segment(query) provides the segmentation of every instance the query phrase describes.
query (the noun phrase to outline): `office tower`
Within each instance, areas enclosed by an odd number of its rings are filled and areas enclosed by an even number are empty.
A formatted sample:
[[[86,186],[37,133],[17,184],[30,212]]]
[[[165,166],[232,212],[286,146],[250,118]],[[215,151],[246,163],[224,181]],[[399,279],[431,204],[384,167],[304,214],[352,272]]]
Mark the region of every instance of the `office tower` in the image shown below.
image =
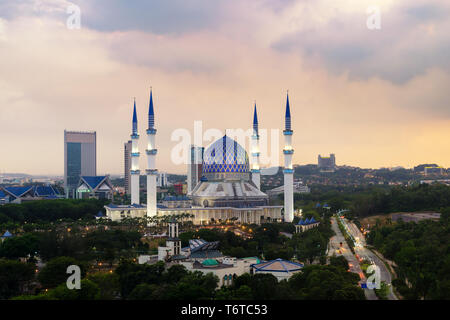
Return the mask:
[[[157,179],[157,186],[160,187],[167,187],[168,183],[167,178],[167,173],[163,172],[162,172],[158,174]]]
[[[131,204],[140,204],[140,199],[139,201],[140,196],[139,179],[140,175],[139,164],[139,156],[140,156],[138,144],[139,137],[138,130],[138,126],[136,108],[136,102],[134,99],[134,105],[132,125],[132,130],[131,139],[132,143],[131,162],[131,168],[130,172],[131,178]]]
[[[81,132],[64,130],[64,185],[66,197],[75,198],[75,191],[80,180],[80,176],[97,176],[96,157],[96,132]]]
[[[291,117],[290,113],[289,98],[287,94],[286,108],[285,119],[285,129],[283,132],[285,139],[285,146],[283,150],[284,158],[285,158],[284,169],[284,218],[285,222],[292,222],[294,215],[293,188],[293,179],[294,171],[292,165],[292,156],[294,152],[292,145],[292,139],[293,131],[291,128]]]
[[[259,159],[260,155],[259,144],[259,135],[258,124],[257,113],[256,104],[255,102],[254,111],[253,127],[252,144],[252,148],[251,152],[253,159],[252,168],[251,173],[252,171],[252,180],[258,189],[260,189],[260,166]]]
[[[320,155],[318,155],[318,168],[319,168],[321,172],[333,172],[335,171],[336,163],[335,154],[330,154],[330,156],[328,157],[323,157]]]
[[[124,179],[125,193],[128,195],[132,194],[131,193],[131,189],[130,185],[131,181],[131,172],[130,174],[131,168],[131,158],[132,142],[130,139],[128,142],[124,143]]]
[[[150,97],[148,117],[147,142],[148,142],[146,153],[147,155],[147,168],[146,172],[147,178],[147,216],[152,217],[156,216],[157,212],[157,197],[156,176],[158,172],[156,168],[156,157],[157,151],[156,147],[155,138],[157,130],[155,127],[155,118],[154,111],[152,93],[152,89],[150,92]]]
[[[197,185],[201,178],[202,174],[202,165],[203,161],[204,147],[198,147],[194,145],[190,145],[190,151],[188,164],[187,185],[187,191],[188,193],[192,192]]]

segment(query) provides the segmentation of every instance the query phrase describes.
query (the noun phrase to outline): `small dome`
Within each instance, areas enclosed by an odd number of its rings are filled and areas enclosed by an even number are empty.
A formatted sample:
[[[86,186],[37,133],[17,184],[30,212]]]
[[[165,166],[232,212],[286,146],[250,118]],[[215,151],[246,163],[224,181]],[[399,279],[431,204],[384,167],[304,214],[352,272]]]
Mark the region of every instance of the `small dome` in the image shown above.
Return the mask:
[[[206,267],[217,266],[219,264],[217,260],[213,259],[207,259],[202,262],[202,265]]]
[[[244,148],[234,140],[225,135],[220,139],[211,144],[204,154],[203,167],[203,173],[249,173],[249,160],[248,155]]]

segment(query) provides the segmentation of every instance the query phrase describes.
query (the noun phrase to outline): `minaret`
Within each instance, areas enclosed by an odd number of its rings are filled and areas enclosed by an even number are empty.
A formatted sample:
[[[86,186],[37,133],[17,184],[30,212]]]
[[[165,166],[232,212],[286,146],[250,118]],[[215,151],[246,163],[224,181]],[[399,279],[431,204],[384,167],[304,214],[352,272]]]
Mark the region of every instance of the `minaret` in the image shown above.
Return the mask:
[[[174,219],[173,219],[169,222],[168,231],[168,238],[166,241],[166,246],[172,249],[172,253],[174,256],[179,255],[180,255],[181,249],[181,240],[177,237],[179,237],[179,229],[178,222]]]
[[[138,144],[139,138],[137,123],[136,102],[134,98],[134,106],[132,126],[132,130],[131,139],[132,143],[131,158],[131,200],[131,204],[140,204],[139,195],[140,197],[139,182],[140,173],[139,166],[139,156],[140,156]]]
[[[283,151],[285,163],[284,164],[284,218],[285,222],[292,222],[294,215],[293,186],[293,179],[294,171],[292,165],[292,156],[294,152],[292,145],[292,139],[293,131],[291,128],[291,118],[288,93],[287,96],[286,106],[285,121],[285,129],[283,132],[285,143]]]
[[[260,164],[259,160],[260,154],[259,143],[259,139],[258,122],[257,115],[256,102],[255,101],[254,110],[253,128],[252,141],[252,148],[251,152],[252,158],[252,180],[258,189],[260,189]]]
[[[147,130],[148,144],[146,152],[147,156],[147,168],[146,172],[147,178],[147,216],[150,217],[156,216],[157,204],[157,193],[156,178],[157,174],[156,163],[156,157],[157,151],[155,141],[155,136],[157,131],[155,128],[155,123],[153,103],[152,92],[152,88],[150,91],[150,97],[148,119],[148,128]]]

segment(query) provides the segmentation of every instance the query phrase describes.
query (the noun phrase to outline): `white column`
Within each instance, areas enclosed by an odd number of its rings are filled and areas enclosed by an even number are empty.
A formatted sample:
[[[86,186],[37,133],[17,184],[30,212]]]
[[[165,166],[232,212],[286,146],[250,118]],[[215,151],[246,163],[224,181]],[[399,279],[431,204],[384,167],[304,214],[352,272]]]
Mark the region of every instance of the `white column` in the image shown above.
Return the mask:
[[[156,130],[155,128],[150,128],[147,130],[148,144],[146,152],[147,154],[147,168],[146,172],[147,176],[147,216],[152,217],[156,216],[157,212],[157,197],[156,176],[158,172],[156,168],[156,157],[157,151],[155,142]]]
[[[292,156],[294,151],[292,147],[292,138],[293,130],[284,130],[283,132],[285,139],[285,146],[283,152],[285,158],[284,169],[284,218],[285,222],[292,222],[294,217],[294,211],[293,188],[293,179],[294,171],[292,165]]]
[[[251,152],[252,158],[252,180],[258,189],[260,189],[260,158],[259,139],[259,135],[254,129],[254,133],[252,136],[252,148]]]
[[[140,174],[139,165],[139,157],[140,155],[138,146],[139,136],[138,134],[132,134],[131,137],[132,141],[131,166],[131,204],[140,204],[139,185],[139,178]]]

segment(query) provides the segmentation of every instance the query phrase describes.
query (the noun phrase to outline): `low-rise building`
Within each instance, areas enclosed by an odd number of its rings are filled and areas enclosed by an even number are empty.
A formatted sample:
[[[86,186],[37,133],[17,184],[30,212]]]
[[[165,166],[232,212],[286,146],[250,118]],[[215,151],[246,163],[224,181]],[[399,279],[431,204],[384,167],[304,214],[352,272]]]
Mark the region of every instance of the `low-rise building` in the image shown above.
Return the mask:
[[[51,186],[28,186],[24,187],[22,186],[20,187],[6,187],[0,190],[0,204],[10,203],[14,203],[19,204],[25,201],[45,200],[58,199],[63,197],[57,190]]]
[[[227,286],[231,285],[236,277],[240,276],[245,273],[251,273],[251,265],[260,263],[260,260],[256,257],[240,258],[228,257],[224,257],[220,259],[207,259],[200,261],[193,259],[180,262],[187,270],[192,271],[199,271],[205,274],[212,273],[219,278],[219,286]]]
[[[290,279],[289,278],[296,273],[300,272],[304,266],[303,264],[285,260],[281,259],[277,259],[275,260],[267,261],[251,265],[251,272],[254,274],[260,273],[265,274],[271,274],[276,277],[278,281]]]
[[[108,199],[112,200],[113,196],[113,187],[109,179],[109,176],[81,176],[76,191],[76,195],[77,199],[87,199],[91,198],[102,199]]]
[[[311,219],[306,218],[305,220],[301,219],[295,226],[297,234],[298,233],[300,233],[310,229],[316,227],[321,223],[317,221],[316,221],[313,216]]]

